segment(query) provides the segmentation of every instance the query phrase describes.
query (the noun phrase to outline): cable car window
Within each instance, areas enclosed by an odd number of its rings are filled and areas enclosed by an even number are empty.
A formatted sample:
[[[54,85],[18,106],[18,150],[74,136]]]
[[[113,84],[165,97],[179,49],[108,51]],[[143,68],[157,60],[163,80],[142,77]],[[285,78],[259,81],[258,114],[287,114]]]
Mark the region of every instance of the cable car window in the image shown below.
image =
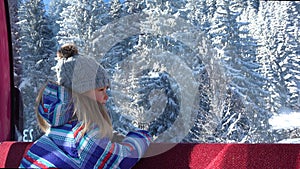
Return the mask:
[[[67,1],[9,0],[15,90],[17,107],[13,110],[18,112],[15,140],[29,142],[36,140],[42,133],[38,127],[34,111],[36,97],[40,88],[49,80],[57,81],[53,67],[57,64],[55,59],[57,50],[63,43],[72,42],[78,46],[80,54],[98,53],[96,59],[108,70],[112,83],[109,93],[109,99],[106,105],[112,119],[114,130],[125,134],[133,128],[137,122],[149,127],[149,131],[155,136],[155,141],[159,142],[254,143],[300,142],[300,92],[299,5],[298,1],[269,1],[249,0],[245,1],[205,0],[198,1],[188,0],[173,1],[167,0],[140,1],[122,0],[111,0]]]

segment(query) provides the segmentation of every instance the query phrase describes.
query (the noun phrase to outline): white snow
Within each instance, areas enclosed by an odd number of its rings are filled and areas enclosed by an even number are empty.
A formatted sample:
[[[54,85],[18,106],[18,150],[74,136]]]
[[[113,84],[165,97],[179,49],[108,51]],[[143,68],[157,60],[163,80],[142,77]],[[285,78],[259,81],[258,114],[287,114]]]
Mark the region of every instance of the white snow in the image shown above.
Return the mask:
[[[24,87],[25,89],[25,86],[30,86],[30,79],[28,78],[23,78],[23,79],[19,86],[19,90],[20,88],[21,92]]]
[[[290,139],[285,139],[278,142],[279,143],[300,143],[300,138],[294,138]]]
[[[273,129],[286,129],[299,128],[300,126],[300,112],[292,112],[290,113],[283,113],[276,115],[269,119],[269,123],[271,124]]]
[[[289,113],[283,113],[273,116],[270,120],[269,118],[269,123],[271,124],[273,129],[289,129],[300,128],[300,112],[291,112]],[[300,143],[300,138],[291,138],[289,139],[285,139],[278,142],[279,143]]]

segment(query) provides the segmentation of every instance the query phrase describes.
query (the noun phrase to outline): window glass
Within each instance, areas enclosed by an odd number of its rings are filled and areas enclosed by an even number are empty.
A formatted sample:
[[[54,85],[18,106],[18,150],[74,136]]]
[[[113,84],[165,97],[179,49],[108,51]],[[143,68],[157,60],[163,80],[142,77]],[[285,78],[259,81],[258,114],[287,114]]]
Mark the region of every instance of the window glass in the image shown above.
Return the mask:
[[[115,0],[105,1],[99,0],[77,1],[65,0],[40,1],[26,0],[9,0],[14,64],[14,84],[20,93],[20,111],[19,118],[23,123],[19,125],[17,141],[34,141],[43,134],[38,127],[34,111],[36,95],[47,80],[56,80],[52,68],[56,63],[56,51],[63,43],[72,42],[77,45],[81,54],[97,53],[96,59],[108,70],[112,83],[109,93],[109,99],[106,105],[113,121],[114,130],[124,134],[133,129],[136,122],[148,125],[150,131],[158,142],[254,143],[300,142],[300,96],[299,1],[266,1],[181,0],[177,1],[161,0],[147,1]]]

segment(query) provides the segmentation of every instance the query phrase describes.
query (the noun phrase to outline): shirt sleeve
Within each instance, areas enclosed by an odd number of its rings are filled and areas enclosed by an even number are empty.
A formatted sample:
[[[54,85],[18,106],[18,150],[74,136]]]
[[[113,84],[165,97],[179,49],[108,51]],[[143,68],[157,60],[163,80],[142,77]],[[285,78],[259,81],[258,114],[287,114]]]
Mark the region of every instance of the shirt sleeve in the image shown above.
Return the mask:
[[[144,154],[148,148],[152,140],[150,135],[147,131],[141,130],[138,131],[140,132],[131,132],[127,134],[127,136],[121,144],[125,150],[127,154],[127,156],[124,156],[124,157],[119,166],[121,168],[130,168],[134,166],[139,159],[141,159]]]
[[[89,168],[132,168],[141,158],[144,154],[148,148],[152,140],[150,134],[146,131],[141,130],[137,131],[128,133],[122,142],[118,143],[112,142],[107,138],[99,139],[92,139],[88,136],[84,136],[82,140],[80,141],[79,145],[80,157],[84,164],[82,167]]]

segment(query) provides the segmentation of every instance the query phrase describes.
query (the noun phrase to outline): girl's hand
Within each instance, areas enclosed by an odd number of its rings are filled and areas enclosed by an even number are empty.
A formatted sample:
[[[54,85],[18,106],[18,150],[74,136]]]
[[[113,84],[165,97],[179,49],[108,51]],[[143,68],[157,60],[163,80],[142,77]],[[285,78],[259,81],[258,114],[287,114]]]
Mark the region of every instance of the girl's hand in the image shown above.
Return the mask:
[[[113,134],[112,142],[118,142],[116,143],[122,142],[122,140],[126,137],[124,135],[119,133],[116,131],[114,131]]]

